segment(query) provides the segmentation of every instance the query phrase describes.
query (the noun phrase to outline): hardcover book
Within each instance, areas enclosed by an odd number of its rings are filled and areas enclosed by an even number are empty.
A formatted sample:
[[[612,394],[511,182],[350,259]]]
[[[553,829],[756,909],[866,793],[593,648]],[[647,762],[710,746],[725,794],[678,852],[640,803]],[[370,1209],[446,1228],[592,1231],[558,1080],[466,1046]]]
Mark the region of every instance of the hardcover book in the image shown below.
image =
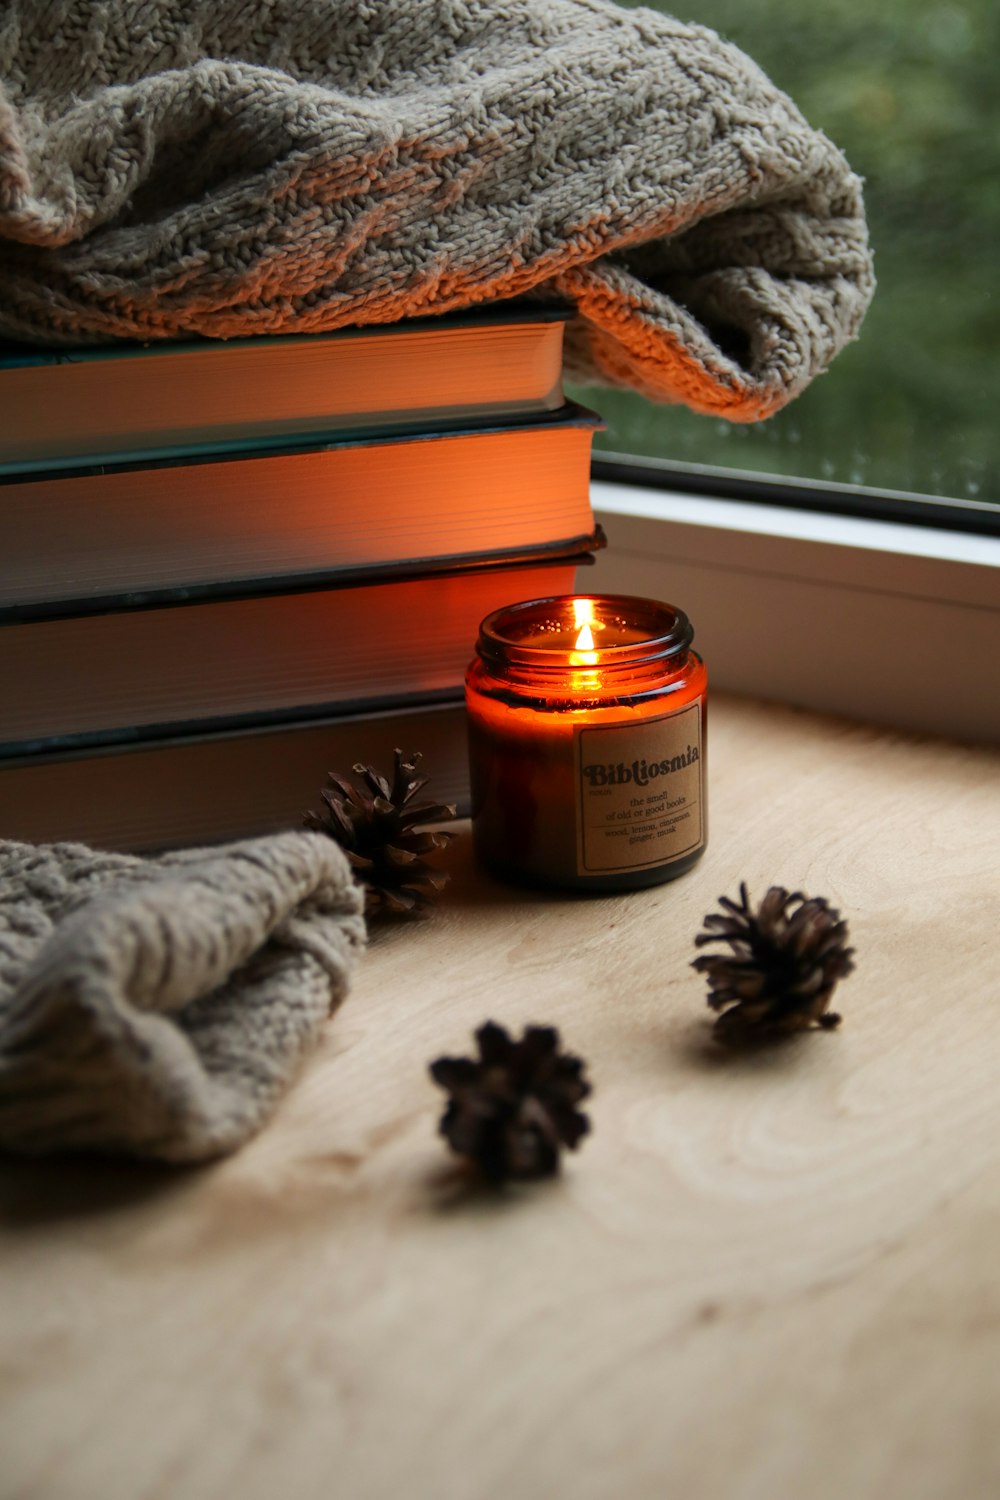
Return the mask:
[[[521,305],[323,334],[179,342],[118,343],[97,349],[45,351],[27,347],[0,347],[0,468],[52,467],[84,460],[120,461],[130,455],[163,456],[179,449],[221,450],[295,440],[316,432],[330,434],[342,428],[370,432],[524,417],[550,412],[562,405],[561,367],[565,311]]]
[[[421,751],[435,800],[457,804],[461,814],[468,813],[468,773],[464,702],[453,701],[367,716],[354,715],[302,722],[289,719],[268,727],[191,737],[180,737],[58,754],[35,754],[0,764],[0,828],[4,837],[32,842],[79,841],[101,848],[137,853],[212,843],[299,827],[306,810],[320,808],[320,790],[330,769],[349,773],[358,761],[390,769],[394,748]]]
[[[512,600],[572,592],[578,563],[591,561],[586,553],[559,561],[538,560],[513,567],[462,570],[461,563],[442,575],[346,587],[329,587],[320,582],[299,591],[147,609],[120,609],[0,625],[0,755],[29,748],[23,743],[147,736],[179,723],[208,726],[259,715],[311,715],[460,694],[482,618]]]
[[[202,587],[259,578],[404,565],[411,572],[457,556],[490,558],[585,538],[594,530],[588,483],[591,443],[600,419],[582,407],[566,406],[545,422],[370,440],[312,441],[290,450],[192,456],[141,463],[0,476],[0,599],[9,605]]]

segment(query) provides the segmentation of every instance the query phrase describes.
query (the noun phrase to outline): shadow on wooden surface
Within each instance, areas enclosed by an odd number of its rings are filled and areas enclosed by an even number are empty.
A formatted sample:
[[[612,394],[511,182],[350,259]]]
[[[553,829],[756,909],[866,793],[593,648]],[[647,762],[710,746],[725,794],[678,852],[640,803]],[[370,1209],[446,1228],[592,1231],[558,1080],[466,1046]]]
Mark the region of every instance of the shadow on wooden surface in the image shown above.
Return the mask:
[[[189,1183],[193,1174],[206,1172],[206,1167],[183,1168],[108,1158],[93,1154],[67,1155],[34,1158],[0,1155],[0,1231],[28,1231],[65,1221],[98,1219],[155,1199],[166,1199]]]
[[[455,1158],[427,1173],[423,1186],[426,1193],[426,1206],[432,1214],[450,1215],[465,1212],[477,1214],[507,1214],[522,1203],[529,1203],[539,1194],[550,1194],[558,1191],[561,1183],[561,1174],[539,1180],[522,1182],[492,1183],[478,1171],[474,1164]]]
[[[830,1034],[821,1031],[769,1032],[749,1036],[737,1043],[720,1040],[714,1031],[712,1021],[700,1019],[685,1027],[680,1036],[671,1038],[676,1056],[686,1064],[715,1075],[730,1073],[770,1075],[793,1071],[800,1063],[803,1049],[828,1043]]]

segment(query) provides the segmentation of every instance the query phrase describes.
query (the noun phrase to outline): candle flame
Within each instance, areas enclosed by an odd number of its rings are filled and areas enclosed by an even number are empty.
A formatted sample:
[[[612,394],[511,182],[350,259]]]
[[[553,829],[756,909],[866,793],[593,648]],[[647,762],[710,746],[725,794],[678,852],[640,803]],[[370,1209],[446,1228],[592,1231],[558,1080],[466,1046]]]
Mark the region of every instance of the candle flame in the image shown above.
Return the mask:
[[[590,599],[575,599],[573,603],[575,622],[578,629],[578,633],[575,644],[575,650],[592,652],[595,646],[592,629],[593,621],[593,608]]]
[[[592,601],[587,598],[573,600],[574,617],[578,632],[576,637],[574,649],[570,656],[571,664],[575,667],[596,665],[597,660],[593,632],[594,618]]]

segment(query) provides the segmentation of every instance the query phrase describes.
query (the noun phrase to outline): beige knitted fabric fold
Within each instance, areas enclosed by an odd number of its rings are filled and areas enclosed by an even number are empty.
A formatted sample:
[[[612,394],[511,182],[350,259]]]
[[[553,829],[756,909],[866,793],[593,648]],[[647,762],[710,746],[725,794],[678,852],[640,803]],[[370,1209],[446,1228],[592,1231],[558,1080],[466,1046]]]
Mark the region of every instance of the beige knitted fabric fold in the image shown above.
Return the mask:
[[[261,1127],[316,1040],[323,1022],[342,999],[365,938],[361,895],[340,849],[326,837],[302,832],[145,859],[94,851],[78,844],[38,845],[0,842],[0,1148],[25,1152],[94,1149],[179,1162],[203,1161],[234,1149]]]
[[[390,321],[528,293],[569,299],[580,313],[569,330],[570,371],[737,420],[765,417],[801,390],[857,332],[874,286],[859,183],[842,157],[742,53],[705,29],[601,0],[45,0],[8,0],[0,9],[0,336],[76,344],[119,338],[299,332]]]

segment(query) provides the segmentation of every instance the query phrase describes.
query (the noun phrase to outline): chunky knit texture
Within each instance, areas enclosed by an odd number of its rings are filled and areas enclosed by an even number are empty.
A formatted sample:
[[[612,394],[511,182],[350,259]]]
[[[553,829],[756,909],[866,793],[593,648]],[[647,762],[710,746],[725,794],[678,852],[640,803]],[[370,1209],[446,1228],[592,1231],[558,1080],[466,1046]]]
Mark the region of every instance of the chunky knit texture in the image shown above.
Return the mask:
[[[38,846],[0,841],[0,1147],[25,1152],[94,1149],[181,1162],[201,1161],[235,1149],[264,1123],[332,1010],[342,999],[365,938],[360,895],[341,851],[328,838],[308,833],[291,833],[210,850],[191,850],[151,860],[94,851],[78,844]]]
[[[0,10],[0,335],[73,345],[118,338],[301,332],[384,322],[525,294],[569,299],[579,311],[568,336],[570,372],[741,421],[765,417],[800,391],[856,333],[874,287],[860,187],[843,158],[743,54],[706,29],[602,0],[9,0]]]

